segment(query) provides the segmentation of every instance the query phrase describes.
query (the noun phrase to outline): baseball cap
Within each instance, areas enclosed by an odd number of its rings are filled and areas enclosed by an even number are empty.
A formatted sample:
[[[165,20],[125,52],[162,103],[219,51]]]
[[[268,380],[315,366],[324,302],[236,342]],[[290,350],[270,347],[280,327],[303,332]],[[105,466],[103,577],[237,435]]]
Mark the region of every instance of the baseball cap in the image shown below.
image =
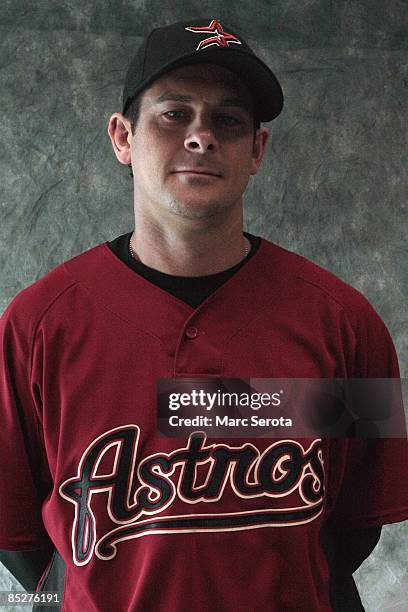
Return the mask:
[[[271,69],[260,59],[255,54],[249,46],[238,33],[217,19],[202,18],[182,21],[153,30],[139,48],[127,71],[123,93],[123,114],[125,114],[131,99],[149,86],[158,78],[170,70],[181,66],[199,63],[213,63],[224,67],[236,73],[248,87],[253,97],[257,119],[264,122],[274,120],[280,113],[283,106],[283,94],[280,84]]]

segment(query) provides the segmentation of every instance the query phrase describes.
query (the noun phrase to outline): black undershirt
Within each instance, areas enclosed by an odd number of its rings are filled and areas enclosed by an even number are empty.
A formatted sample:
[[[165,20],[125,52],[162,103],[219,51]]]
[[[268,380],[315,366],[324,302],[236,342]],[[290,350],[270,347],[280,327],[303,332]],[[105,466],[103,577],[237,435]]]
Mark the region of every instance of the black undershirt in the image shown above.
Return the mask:
[[[244,232],[245,237],[250,241],[251,245],[250,253],[240,262],[234,266],[224,271],[218,273],[205,276],[189,277],[178,276],[167,274],[147,266],[140,261],[136,260],[130,255],[129,248],[129,242],[132,232],[129,232],[108,243],[108,245],[115,255],[129,267],[149,281],[170,293],[195,308],[220,286],[223,284],[241,268],[255,254],[259,247],[261,242],[261,238]]]

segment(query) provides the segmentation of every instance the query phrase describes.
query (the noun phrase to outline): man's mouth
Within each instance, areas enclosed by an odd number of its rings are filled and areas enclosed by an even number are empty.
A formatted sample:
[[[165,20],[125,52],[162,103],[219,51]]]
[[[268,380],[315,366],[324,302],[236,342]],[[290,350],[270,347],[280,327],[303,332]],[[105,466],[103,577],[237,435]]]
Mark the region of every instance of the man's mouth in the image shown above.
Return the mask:
[[[212,169],[199,167],[201,168],[183,168],[175,170],[173,173],[178,174],[207,177],[214,177],[221,178],[221,173],[215,171]]]

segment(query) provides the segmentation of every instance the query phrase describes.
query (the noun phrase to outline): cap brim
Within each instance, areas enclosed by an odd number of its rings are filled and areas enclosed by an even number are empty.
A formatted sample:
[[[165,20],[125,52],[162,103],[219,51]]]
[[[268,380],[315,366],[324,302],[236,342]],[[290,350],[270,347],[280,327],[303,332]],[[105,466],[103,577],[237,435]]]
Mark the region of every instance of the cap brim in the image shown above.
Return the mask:
[[[203,63],[213,63],[229,69],[240,77],[247,86],[253,97],[257,119],[263,122],[271,121],[279,115],[283,107],[283,93],[279,82],[269,67],[254,55],[235,49],[214,47],[199,53],[195,52],[182,56],[161,67],[159,71],[152,74],[138,85],[137,89],[132,93],[132,97],[142,91],[158,78],[172,69],[182,66]],[[124,104],[123,112],[125,112],[129,99]]]

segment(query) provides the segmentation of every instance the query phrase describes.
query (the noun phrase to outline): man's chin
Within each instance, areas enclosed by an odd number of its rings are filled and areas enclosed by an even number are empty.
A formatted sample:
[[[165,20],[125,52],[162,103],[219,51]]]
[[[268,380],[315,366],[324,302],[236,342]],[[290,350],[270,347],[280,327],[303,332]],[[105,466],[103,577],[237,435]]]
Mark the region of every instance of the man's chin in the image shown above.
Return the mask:
[[[173,213],[185,218],[196,219],[202,219],[214,217],[226,208],[218,203],[198,201],[188,201],[188,202],[177,200],[172,200],[169,204],[169,208]]]
[[[173,193],[168,200],[168,208],[174,213],[185,218],[198,219],[210,218],[215,216],[230,208],[233,203],[229,200],[221,199],[213,194],[196,193],[192,194],[186,194],[182,193],[178,194]]]

